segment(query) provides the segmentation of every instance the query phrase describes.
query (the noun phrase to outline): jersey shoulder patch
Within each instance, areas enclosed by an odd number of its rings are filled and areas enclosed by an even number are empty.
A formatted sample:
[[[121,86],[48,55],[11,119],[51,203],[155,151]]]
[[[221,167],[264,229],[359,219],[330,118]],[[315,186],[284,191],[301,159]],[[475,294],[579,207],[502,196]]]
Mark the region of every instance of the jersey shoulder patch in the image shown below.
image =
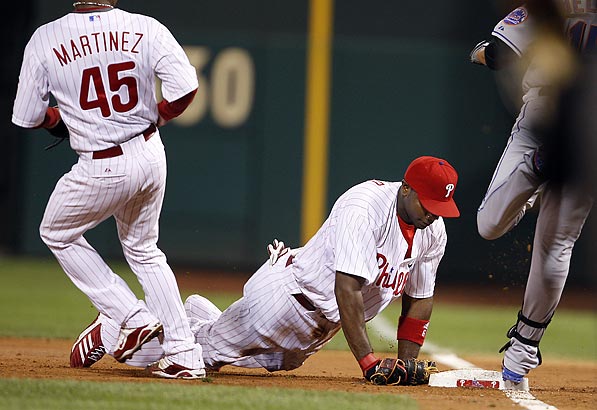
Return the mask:
[[[528,14],[527,10],[523,7],[519,7],[511,12],[511,13],[503,19],[504,23],[508,25],[517,25],[522,23],[527,19],[528,15]]]

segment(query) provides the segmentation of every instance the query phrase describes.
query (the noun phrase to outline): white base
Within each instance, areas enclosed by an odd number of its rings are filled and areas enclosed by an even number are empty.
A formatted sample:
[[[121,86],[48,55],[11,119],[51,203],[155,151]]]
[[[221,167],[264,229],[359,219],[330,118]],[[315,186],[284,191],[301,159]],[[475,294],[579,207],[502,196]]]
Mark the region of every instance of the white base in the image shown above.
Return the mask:
[[[524,377],[522,382],[517,384],[510,381],[503,381],[501,372],[474,368],[469,369],[464,369],[444,371],[430,375],[429,386],[440,387],[462,387],[485,388],[504,390],[508,390],[529,391],[528,379]]]

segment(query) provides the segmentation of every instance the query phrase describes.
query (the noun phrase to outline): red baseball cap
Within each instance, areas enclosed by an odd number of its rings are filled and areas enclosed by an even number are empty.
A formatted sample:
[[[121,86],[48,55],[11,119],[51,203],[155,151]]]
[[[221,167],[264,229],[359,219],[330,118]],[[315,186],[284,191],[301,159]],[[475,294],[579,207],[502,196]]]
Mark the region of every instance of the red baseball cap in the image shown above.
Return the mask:
[[[425,209],[435,215],[446,217],[459,217],[460,213],[453,198],[454,192],[457,184],[458,176],[456,171],[446,160],[429,156],[422,156],[411,162],[404,176],[405,181],[418,195],[419,200]]]

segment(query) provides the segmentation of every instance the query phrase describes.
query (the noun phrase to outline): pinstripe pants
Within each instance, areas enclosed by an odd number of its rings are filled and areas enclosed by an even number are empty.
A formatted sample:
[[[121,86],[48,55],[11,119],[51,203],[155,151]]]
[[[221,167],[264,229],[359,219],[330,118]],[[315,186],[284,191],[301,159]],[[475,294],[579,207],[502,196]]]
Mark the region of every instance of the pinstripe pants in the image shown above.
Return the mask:
[[[147,142],[141,135],[121,144],[123,155],[104,159],[91,159],[91,153],[81,153],[77,164],[59,180],[48,202],[40,228],[40,235],[72,282],[86,295],[101,314],[112,319],[117,327],[138,327],[149,323],[154,314],[164,325],[164,348],[168,355],[177,355],[175,363],[195,369],[200,365],[201,355],[200,348],[196,345],[187,320],[175,277],[157,243],[159,231],[158,222],[164,196],[166,177],[166,162],[165,151],[157,130]],[[111,216],[115,218],[124,255],[131,269],[137,277],[145,294],[145,303],[137,298],[125,282],[114,273],[98,253],[83,237],[84,233],[93,228]]]
[[[270,371],[289,370],[300,367],[308,357],[320,350],[340,329],[340,324],[328,321],[319,310],[309,311],[290,295],[300,292],[291,271],[291,266],[285,267],[286,259],[282,259],[272,267],[267,261],[247,282],[243,291],[243,297],[232,304],[214,322],[208,322],[196,329],[196,339],[203,347],[204,360],[208,368],[217,368],[227,364],[249,367],[247,358],[251,358],[260,366]]]
[[[184,302],[190,324],[197,341],[203,347],[203,358],[207,369],[216,370],[225,365],[253,368],[262,367],[270,371],[291,370],[300,367],[306,359],[321,349],[341,328],[340,324],[328,321],[319,310],[309,311],[290,295],[300,292],[291,271],[291,266],[285,266],[287,259],[282,259],[272,267],[267,261],[245,284],[242,297],[222,312],[208,300],[198,295],[192,295]],[[160,359],[163,353],[157,339],[153,339],[125,363],[134,366],[144,367]],[[116,341],[116,326],[107,318],[101,316],[103,341],[110,354]]]

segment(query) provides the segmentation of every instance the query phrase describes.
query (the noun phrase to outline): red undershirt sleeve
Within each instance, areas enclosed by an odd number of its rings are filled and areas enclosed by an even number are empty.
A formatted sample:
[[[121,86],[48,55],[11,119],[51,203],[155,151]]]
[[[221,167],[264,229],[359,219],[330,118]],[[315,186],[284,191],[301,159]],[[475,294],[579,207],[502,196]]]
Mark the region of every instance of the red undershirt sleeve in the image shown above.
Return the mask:
[[[197,89],[176,100],[169,103],[167,100],[162,100],[158,105],[158,110],[159,114],[164,120],[168,121],[178,116],[183,113],[186,108],[190,105],[194,98],[197,92]]]

